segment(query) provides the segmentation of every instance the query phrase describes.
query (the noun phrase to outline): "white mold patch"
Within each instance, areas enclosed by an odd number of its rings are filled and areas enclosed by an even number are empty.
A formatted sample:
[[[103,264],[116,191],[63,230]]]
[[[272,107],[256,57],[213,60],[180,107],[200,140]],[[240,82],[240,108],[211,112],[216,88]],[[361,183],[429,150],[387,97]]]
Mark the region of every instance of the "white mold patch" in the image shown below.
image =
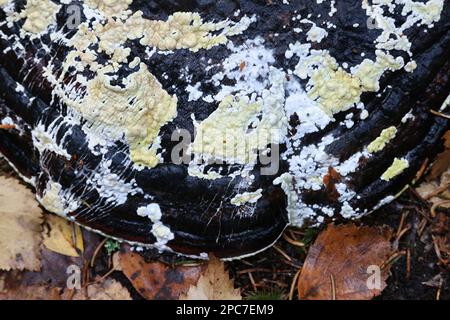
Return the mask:
[[[165,226],[161,221],[162,213],[160,207],[157,203],[152,203],[144,207],[139,207],[137,210],[137,214],[140,216],[149,218],[153,223],[151,232],[155,236],[156,240],[154,247],[160,250],[166,249],[166,245],[169,241],[174,239],[174,235],[171,231],[169,227]]]

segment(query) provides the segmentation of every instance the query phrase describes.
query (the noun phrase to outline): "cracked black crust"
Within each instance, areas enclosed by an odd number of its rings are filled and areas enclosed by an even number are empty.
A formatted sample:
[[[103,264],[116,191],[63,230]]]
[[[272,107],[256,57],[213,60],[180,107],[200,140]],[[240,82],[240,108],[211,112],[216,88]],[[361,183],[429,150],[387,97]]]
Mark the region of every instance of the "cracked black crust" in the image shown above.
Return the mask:
[[[357,122],[351,130],[338,125],[340,119],[344,119],[345,112],[336,116],[338,121],[329,125],[324,131],[307,135],[302,145],[318,143],[325,134],[332,133],[337,139],[326,149],[343,161],[377,137],[384,128],[394,124],[399,130],[392,144],[361,164],[351,178],[353,187],[361,197],[352,201],[351,206],[370,210],[385,196],[396,193],[412,180],[417,170],[426,158],[430,158],[441,149],[440,138],[449,127],[449,121],[430,114],[429,109],[438,109],[450,92],[450,24],[449,3],[446,3],[441,19],[424,37],[420,28],[412,28],[407,34],[413,41],[413,52],[419,68],[412,74],[401,71],[388,73],[381,81],[381,97],[365,93],[362,98],[371,114],[369,120]],[[154,243],[149,220],[136,215],[136,209],[149,203],[141,196],[130,196],[124,205],[114,207],[99,203],[100,195],[94,190],[83,192],[86,174],[95,170],[101,159],[89,150],[84,132],[77,126],[65,125],[60,128],[59,139],[69,128],[73,132],[71,138],[64,146],[74,159],[69,161],[49,152],[40,155],[33,146],[30,131],[38,123],[63,122],[66,113],[65,106],[57,101],[52,103],[51,94],[52,88],[43,75],[43,68],[51,58],[56,65],[61,64],[69,50],[60,44],[51,44],[49,36],[45,34],[41,40],[51,46],[51,54],[44,52],[39,41],[22,40],[27,55],[19,57],[10,49],[11,43],[0,38],[0,118],[11,117],[24,130],[20,136],[18,130],[0,130],[0,152],[26,177],[37,177],[36,192],[41,195],[49,178],[60,183],[64,189],[69,188],[83,200],[83,205],[70,215],[78,222],[102,233],[129,241],[147,244]],[[245,190],[239,190],[239,179],[224,178],[214,181],[207,181],[189,176],[185,166],[162,164],[152,169],[137,171],[122,165],[128,156],[127,147],[119,141],[104,156],[112,161],[113,172],[120,173],[129,182],[133,177],[145,193],[152,194],[160,205],[163,213],[162,221],[175,233],[175,239],[168,244],[176,252],[195,255],[205,252],[212,252],[221,257],[234,257],[256,252],[272,244],[287,226],[286,199],[282,189],[272,184],[274,177],[259,176],[257,167],[253,172],[257,177],[249,192],[261,188],[265,191],[252,216],[241,215],[236,207],[221,201]],[[163,1],[134,0],[130,10],[142,10],[147,18],[164,19],[175,11],[199,11],[205,20],[222,20],[231,16],[236,9],[247,15],[258,14],[258,20],[243,35],[232,37],[233,42],[240,43],[260,35],[266,40],[266,46],[274,49],[277,68],[293,68],[296,60],[288,62],[283,57],[289,43],[305,39],[305,34],[295,34],[289,26],[295,9],[304,17],[307,13],[320,14],[338,26],[321,43],[312,45],[317,49],[327,48],[338,62],[347,62],[351,67],[362,62],[361,52],[367,52],[366,58],[373,59],[372,42],[380,32],[364,28],[367,18],[358,1],[336,1],[338,11],[332,18],[328,17],[327,4],[319,6],[313,1],[290,0],[290,5],[282,5],[280,0],[268,5],[266,0],[218,1],[199,0]],[[177,50],[169,61],[164,55],[155,54],[150,62],[144,59],[144,49],[136,43],[131,43],[132,56],[139,56],[170,94],[176,94],[179,100],[177,118],[163,128],[162,146],[171,150],[170,134],[177,127],[194,131],[190,117],[192,111],[199,120],[207,118],[215,109],[201,101],[188,104],[183,81],[179,76],[179,70],[186,66],[195,71],[192,84],[221,70],[216,68],[206,71],[202,56],[219,62],[231,52],[223,45],[194,53],[187,50]],[[408,157],[410,166],[404,173],[387,182],[379,179],[394,157]],[[305,202],[337,207],[341,204],[330,201],[322,190],[301,195]],[[416,119],[403,125],[400,120],[412,108]],[[7,34],[18,33],[20,22],[10,29],[3,25],[1,31]],[[61,26],[66,18],[62,9],[56,18]],[[25,93],[15,92],[16,81],[25,87]],[[202,91],[214,94],[214,87],[205,85],[201,86]],[[5,13],[0,9],[0,21],[5,20]],[[23,7],[25,1],[17,1],[19,7]],[[362,28],[351,28],[357,22]],[[280,174],[286,171],[284,162]]]

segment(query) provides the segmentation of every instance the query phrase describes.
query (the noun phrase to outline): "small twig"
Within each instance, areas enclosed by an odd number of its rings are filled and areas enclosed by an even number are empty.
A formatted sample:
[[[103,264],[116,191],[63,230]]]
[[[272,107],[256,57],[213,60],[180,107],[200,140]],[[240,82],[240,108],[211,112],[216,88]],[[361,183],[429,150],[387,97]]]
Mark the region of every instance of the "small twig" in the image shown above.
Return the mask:
[[[272,247],[286,259],[290,262],[294,261],[293,260],[291,257],[280,248],[276,245],[275,245]]]
[[[438,289],[436,293],[436,300],[440,300],[441,293],[443,282],[443,278],[440,279],[440,280]]]
[[[248,266],[253,266],[254,264],[249,262],[245,260],[240,260],[240,262]]]
[[[445,191],[450,187],[450,183],[445,183],[445,184],[439,187],[434,190],[429,194],[427,194],[424,198],[424,200],[429,200],[433,197]]]
[[[419,170],[416,175],[416,181],[420,179],[423,175],[428,166],[429,160],[427,157],[424,162],[422,164]]]
[[[400,257],[406,254],[406,252],[404,251],[397,251],[399,252],[394,252],[387,260],[383,262],[380,268],[382,270],[383,270],[389,265],[393,263]]]
[[[407,248],[406,253],[406,278],[409,279],[410,279],[411,271],[411,255],[410,248]]]
[[[397,236],[395,240],[395,242],[397,242],[398,243],[404,234],[410,230],[411,228],[411,226],[408,226],[404,228]]]
[[[104,246],[108,239],[109,238],[105,238],[96,248],[92,256],[90,263],[91,268],[93,268],[98,254],[103,246]]]
[[[437,242],[437,238],[433,235],[432,236],[435,252],[439,261],[445,266],[447,265],[447,263],[442,257],[440,248]]]
[[[287,284],[283,282],[270,279],[266,278],[262,278],[261,281],[266,282],[268,282],[276,285],[282,288],[289,286]],[[257,284],[256,285],[257,287],[261,287],[263,285]]]
[[[288,243],[289,243],[295,246],[299,247],[303,247],[306,245],[303,242],[297,241],[291,238],[285,233],[284,232],[283,237]]]
[[[10,129],[14,129],[17,127],[13,124],[2,124],[1,126],[0,124],[0,129],[8,130]]]
[[[409,211],[406,212],[402,214],[400,222],[397,230],[396,237],[397,238],[398,238],[400,233],[403,228],[403,227],[405,220],[407,217],[409,213]]]
[[[431,215],[434,219],[435,218],[437,214],[436,213],[436,209],[441,206],[445,204],[450,204],[450,200],[444,200],[440,202],[438,202],[433,204],[430,210]]]
[[[330,274],[331,286],[332,300],[336,300],[336,287],[335,280],[333,274]]]
[[[273,273],[273,270],[266,268],[249,268],[251,269],[246,269],[238,271],[237,274],[245,274],[247,273],[258,272]]]
[[[450,115],[445,114],[441,112],[434,110],[430,110],[430,112],[438,116],[448,119],[450,119]]]
[[[292,237],[294,238],[295,234],[296,235],[304,236],[305,234],[305,232],[300,230],[290,229],[288,230]]]
[[[419,213],[427,222],[432,223],[433,221],[433,219],[428,216],[428,214],[421,209],[417,210]]]
[[[300,268],[296,273],[292,281],[289,293],[289,300],[293,300],[293,299],[295,288],[297,285],[298,280],[302,269]]]
[[[253,277],[252,273],[250,272],[248,272],[248,275],[253,288],[254,292],[257,292],[257,286]]]
[[[293,262],[285,260],[283,260],[284,263],[288,265],[293,267],[293,268],[297,269],[301,268],[301,265],[299,265]]]
[[[114,266],[108,272],[99,278],[91,282],[87,283],[85,287],[87,288],[88,286],[102,282],[104,280],[114,272],[117,271]]]
[[[418,236],[421,237],[424,231],[426,226],[427,226],[428,222],[426,218],[423,218],[419,224],[418,229]]]

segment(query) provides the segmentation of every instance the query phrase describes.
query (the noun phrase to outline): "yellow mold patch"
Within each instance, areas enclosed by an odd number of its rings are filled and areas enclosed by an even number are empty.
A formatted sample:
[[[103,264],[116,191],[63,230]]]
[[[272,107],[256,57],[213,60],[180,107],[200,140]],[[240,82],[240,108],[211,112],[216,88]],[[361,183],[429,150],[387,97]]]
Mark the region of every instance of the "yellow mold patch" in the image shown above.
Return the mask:
[[[228,37],[239,33],[246,29],[253,20],[247,17],[243,17],[241,22],[235,23],[227,20],[215,23],[204,22],[198,13],[186,12],[177,12],[170,16],[166,21],[144,19],[142,11],[138,11],[126,19],[115,19],[109,18],[105,24],[99,23],[94,24],[93,28],[89,28],[86,23],[82,24],[78,32],[71,41],[77,50],[87,50],[87,45],[98,44],[100,51],[113,56],[117,50],[124,50],[123,45],[127,40],[139,40],[142,45],[154,47],[163,50],[188,49],[195,52],[201,49],[209,49],[214,46],[227,43]],[[212,33],[217,31],[217,35]],[[123,56],[123,52],[119,55]]]
[[[400,174],[407,168],[409,167],[409,162],[405,159],[401,159],[395,158],[392,165],[385,171],[381,177],[382,180],[388,181]]]
[[[314,51],[297,65],[295,72],[300,78],[305,79],[310,76],[308,84],[311,88],[308,93],[311,99],[316,100],[327,114],[331,115],[348,109],[360,101],[361,94],[365,92],[375,92],[379,90],[379,80],[387,69],[393,71],[401,69],[404,65],[403,58],[396,58],[377,49],[375,62],[366,58],[361,64],[354,68],[352,73],[345,71],[327,51]]]
[[[191,146],[191,152],[223,160],[230,160],[234,162],[244,164],[255,163],[258,150],[265,149],[270,143],[279,144],[286,129],[287,121],[284,111],[284,84],[285,78],[284,73],[272,71],[270,78],[272,87],[264,92],[261,98],[253,102],[246,96],[228,96],[223,99],[216,110],[206,119],[196,125],[197,135]]]
[[[150,148],[154,143],[162,126],[173,119],[176,115],[177,98],[169,95],[161,86],[157,79],[148,71],[146,65],[141,63],[138,71],[132,74],[123,80],[124,87],[115,86],[110,84],[110,78],[105,74],[108,68],[99,71],[99,75],[88,83],[85,97],[80,101],[68,102],[71,106],[81,114],[91,125],[107,133],[114,139],[121,139],[120,135],[125,134],[126,139],[130,146],[131,159],[137,164],[153,167],[160,163],[155,148]]]
[[[257,144],[258,135],[256,130],[247,131],[247,129],[257,122],[257,116],[262,110],[262,104],[259,102],[250,102],[248,97],[241,97],[227,96],[221,102],[216,110],[206,119],[197,126],[197,134],[192,146],[192,152],[209,155],[219,159],[235,159],[242,163],[247,163],[252,161],[255,156],[250,146],[257,148],[262,146]]]
[[[333,114],[346,109],[358,101],[361,94],[360,81],[338,66],[334,58],[330,57],[326,57],[324,60],[324,64],[319,68],[313,71],[310,82],[313,86],[308,95],[313,99],[318,101],[325,112],[329,114]]]
[[[397,132],[396,126],[392,126],[388,128],[383,130],[378,138],[377,138],[368,145],[368,151],[371,153],[377,152],[383,149],[389,141],[391,141],[395,136]]]
[[[58,82],[55,81],[56,90],[66,103],[78,111],[88,124],[96,132],[112,139],[120,139],[124,135],[130,146],[131,159],[138,165],[153,167],[160,163],[157,154],[159,129],[176,116],[177,98],[168,94],[162,87],[158,81],[136,57],[129,65],[132,69],[140,65],[139,71],[132,74],[123,80],[124,87],[110,85],[110,73],[115,74],[123,64],[127,63],[132,50],[126,46],[127,40],[139,40],[142,45],[154,47],[163,50],[186,49],[196,51],[227,43],[227,37],[243,32],[255,19],[244,16],[238,23],[226,20],[215,23],[204,22],[198,13],[178,12],[168,17],[167,21],[144,19],[140,10],[132,14],[127,8],[130,1],[123,2],[114,0],[89,0],[87,5],[107,13],[106,22],[93,22],[92,27],[86,22],[80,25],[77,32],[67,43],[75,49],[67,54]],[[81,92],[75,92],[77,87],[71,83],[62,88],[58,86],[67,74],[71,67],[75,67],[77,79],[86,88],[84,98],[74,98]],[[79,74],[88,68],[96,73],[96,77],[89,81]],[[105,65],[97,61],[98,52],[103,52],[111,57]],[[98,50],[91,49],[98,44]]]

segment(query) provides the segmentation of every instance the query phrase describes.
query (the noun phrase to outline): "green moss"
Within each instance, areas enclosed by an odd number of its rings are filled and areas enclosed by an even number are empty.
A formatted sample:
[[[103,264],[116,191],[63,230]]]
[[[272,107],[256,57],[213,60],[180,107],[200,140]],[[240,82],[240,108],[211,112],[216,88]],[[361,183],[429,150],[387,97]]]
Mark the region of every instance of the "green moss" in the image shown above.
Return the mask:
[[[110,255],[119,250],[120,248],[120,243],[112,239],[108,239],[106,243],[105,244],[105,249],[107,250],[107,254]]]

